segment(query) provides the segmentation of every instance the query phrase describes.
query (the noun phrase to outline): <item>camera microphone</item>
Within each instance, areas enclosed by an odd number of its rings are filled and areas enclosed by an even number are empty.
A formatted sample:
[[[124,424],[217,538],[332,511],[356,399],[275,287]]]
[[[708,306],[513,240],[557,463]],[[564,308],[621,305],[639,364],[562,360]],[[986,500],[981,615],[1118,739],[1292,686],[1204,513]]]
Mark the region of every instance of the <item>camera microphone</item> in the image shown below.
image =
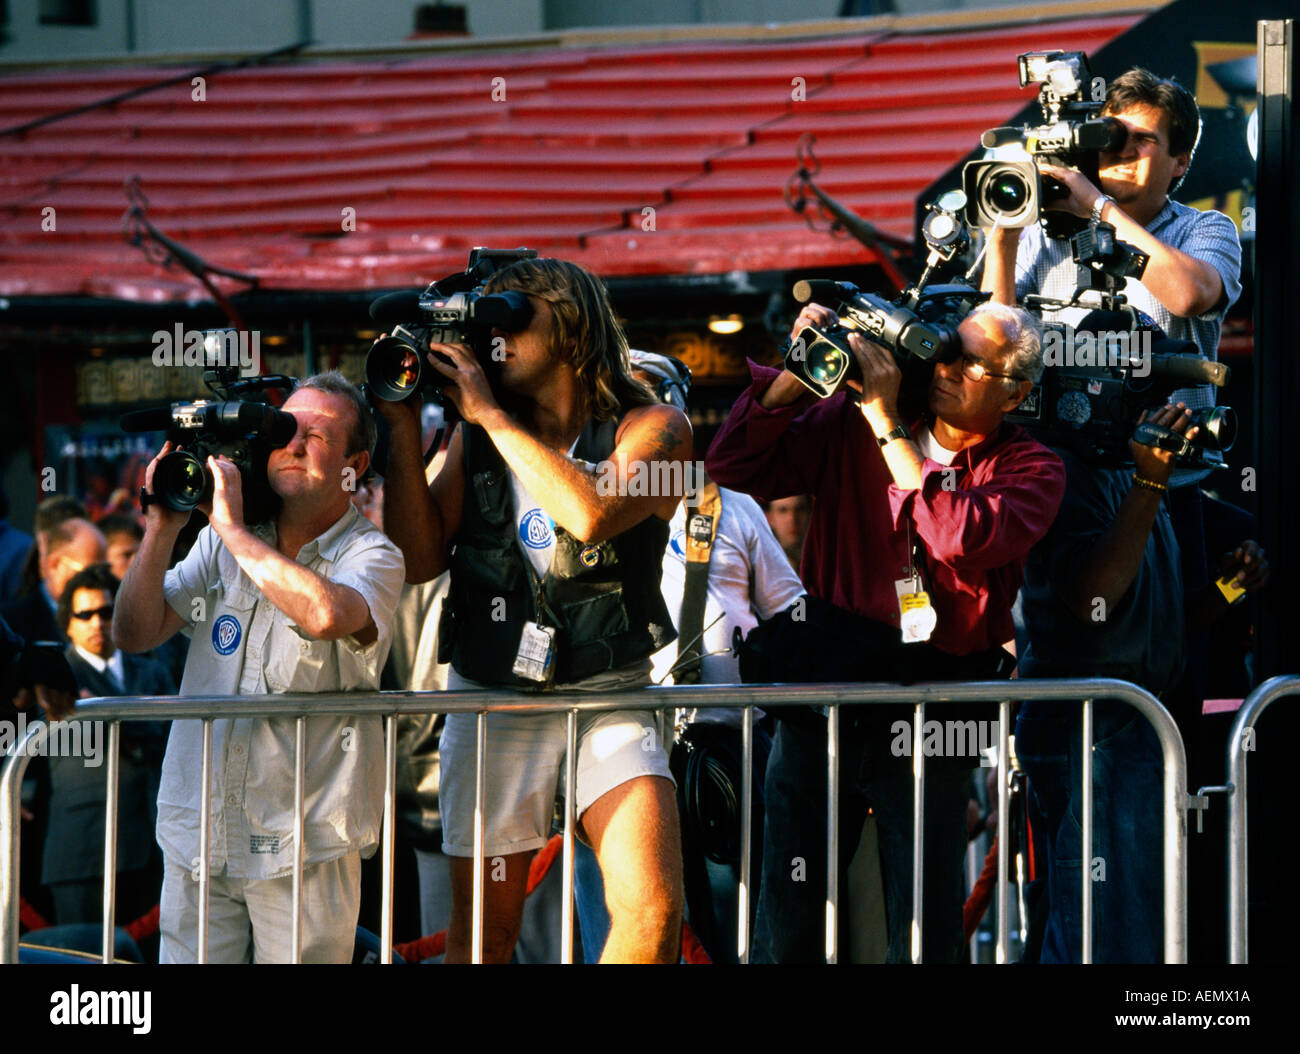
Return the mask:
[[[989,149],[1023,142],[1024,136],[1024,130],[1017,127],[1000,127],[989,129],[982,133],[980,142],[982,147]]]
[[[166,431],[171,427],[173,419],[170,406],[164,406],[128,412],[120,417],[119,424],[122,431],[132,433],[139,432]]]
[[[419,292],[407,290],[383,295],[372,301],[369,307],[369,314],[373,320],[385,325],[407,323],[413,318],[418,318],[420,313],[419,307],[421,296]]]
[[[1152,355],[1152,373],[1158,378],[1187,385],[1199,385],[1208,384],[1220,387],[1227,383],[1231,370],[1226,364],[1205,359],[1198,355],[1184,354]]]
[[[812,301],[823,303],[850,298],[858,292],[856,287],[848,283],[816,279],[812,280],[801,280],[795,283],[792,290],[794,298],[802,304]]]

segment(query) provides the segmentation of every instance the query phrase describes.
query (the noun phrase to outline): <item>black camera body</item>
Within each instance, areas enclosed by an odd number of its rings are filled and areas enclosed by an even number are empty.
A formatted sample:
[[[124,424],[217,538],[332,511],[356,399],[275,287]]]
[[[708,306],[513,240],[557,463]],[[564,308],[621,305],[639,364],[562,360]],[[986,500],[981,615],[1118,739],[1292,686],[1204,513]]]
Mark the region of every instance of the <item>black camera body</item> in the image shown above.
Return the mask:
[[[1200,427],[1193,441],[1172,431],[1140,420],[1143,414],[1165,405],[1174,391],[1195,384],[1225,385],[1231,372],[1226,365],[1201,358],[1194,343],[1171,339],[1150,319],[1127,304],[1121,292],[1128,278],[1142,276],[1148,256],[1116,239],[1113,225],[1098,222],[1072,236],[1071,244],[1078,271],[1077,291],[1069,302],[1038,296],[1026,297],[1026,308],[1041,315],[1043,311],[1097,305],[1074,326],[1054,321],[1044,321],[1043,347],[1045,367],[1042,380],[1007,418],[1023,426],[1044,444],[1069,449],[1088,463],[1117,468],[1131,463],[1130,439],[1177,453],[1180,465],[1199,468],[1222,467],[1221,454],[1231,448],[1238,433],[1235,412],[1227,406],[1193,410],[1191,423]]]
[[[236,465],[240,474],[246,523],[268,522],[278,512],[279,500],[268,483],[267,462],[271,451],[289,444],[298,428],[295,416],[265,403],[240,400],[198,400],[174,403],[171,407],[125,414],[120,425],[126,432],[153,431],[165,427],[167,439],[178,447],[159,460],[152,479],[153,498],[172,510],[186,512],[211,499],[214,484],[206,463],[208,456],[224,456]]]
[[[802,280],[793,285],[793,298],[802,303],[813,301],[833,307],[840,321],[829,327],[804,326],[783,350],[784,367],[822,399],[836,393],[849,379],[859,379],[861,374],[847,338],[854,331],[889,350],[905,371],[905,383],[918,380],[907,375],[917,363],[927,366],[954,359],[961,353],[961,340],[957,328],[963,318],[990,296],[962,283],[926,286],[931,276],[948,273],[969,245],[969,235],[960,215],[966,203],[961,192],[952,191],[926,206],[928,214],[921,229],[929,249],[925,269],[917,282],[892,301],[848,283],[824,280]]]
[[[1124,125],[1114,118],[1100,116],[1105,103],[1105,82],[1092,76],[1085,53],[1051,51],[1021,54],[1018,58],[1021,87],[1038,83],[1042,125],[991,129],[982,134],[981,143],[986,149],[1018,143],[1030,160],[971,161],[963,168],[963,186],[968,199],[967,223],[980,227],[1025,227],[1040,219],[1049,237],[1066,238],[1077,232],[1087,221],[1062,211],[1044,212],[1043,205],[1069,197],[1068,190],[1056,180],[1039,176],[1038,162],[1075,170],[1097,184],[1099,152],[1121,149],[1128,133]]]
[[[1171,340],[1148,318],[1135,327],[1126,313],[1094,311],[1073,328],[1054,322],[1045,323],[1045,346],[1051,346],[1054,337],[1072,352],[1062,363],[1048,363],[1041,381],[1006,419],[1021,425],[1045,445],[1068,449],[1091,465],[1118,468],[1133,463],[1129,442],[1133,439],[1177,453],[1180,465],[1199,468],[1223,467],[1218,454],[1231,448],[1238,432],[1234,410],[1223,406],[1192,410],[1192,424],[1200,426],[1196,437],[1189,441],[1170,430],[1139,422],[1144,411],[1153,411],[1166,404],[1174,390],[1193,384],[1226,384],[1228,367],[1202,359],[1191,342]]]
[[[491,274],[518,260],[537,258],[535,249],[495,250],[477,247],[472,250],[466,270],[430,284],[422,293],[402,292],[380,297],[370,305],[371,318],[389,327],[389,335],[377,341],[368,352],[364,367],[366,390],[376,398],[394,403],[415,397],[443,403],[441,389],[448,382],[425,361],[431,344],[465,343],[486,369],[492,362],[492,329],[516,332],[528,327],[533,309],[525,294],[517,291],[483,294],[483,284]]]

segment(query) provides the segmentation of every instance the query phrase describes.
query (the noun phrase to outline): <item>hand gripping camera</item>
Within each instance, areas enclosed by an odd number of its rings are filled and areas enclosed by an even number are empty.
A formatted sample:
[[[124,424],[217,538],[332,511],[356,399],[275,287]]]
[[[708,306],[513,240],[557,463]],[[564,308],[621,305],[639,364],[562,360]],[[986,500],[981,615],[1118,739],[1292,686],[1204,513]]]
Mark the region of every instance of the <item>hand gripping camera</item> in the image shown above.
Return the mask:
[[[1021,54],[1018,59],[1021,87],[1040,83],[1039,100],[1044,122],[1036,126],[994,128],[982,133],[981,144],[987,149],[1017,144],[1029,159],[972,161],[963,168],[963,185],[968,199],[967,222],[974,227],[1025,227],[1041,219],[1050,237],[1065,238],[1077,232],[1087,221],[1061,211],[1043,212],[1042,205],[1068,197],[1068,190],[1056,180],[1039,177],[1037,162],[1078,170],[1096,185],[1098,181],[1098,154],[1121,149],[1128,131],[1116,118],[1099,116],[1105,103],[1105,81],[1092,77],[1085,53],[1052,51]]]

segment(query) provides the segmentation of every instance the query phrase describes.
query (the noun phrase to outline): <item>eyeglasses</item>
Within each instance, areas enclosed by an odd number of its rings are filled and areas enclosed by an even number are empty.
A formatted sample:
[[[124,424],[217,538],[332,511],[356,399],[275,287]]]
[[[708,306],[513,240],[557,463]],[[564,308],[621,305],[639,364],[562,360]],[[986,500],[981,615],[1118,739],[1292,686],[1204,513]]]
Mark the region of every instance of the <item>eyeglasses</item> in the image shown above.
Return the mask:
[[[962,361],[962,371],[964,376],[977,383],[989,377],[1016,381],[1022,380],[1014,375],[996,373],[991,371],[978,359],[968,354],[963,353],[961,357]]]
[[[75,611],[71,612],[72,617],[79,620],[88,621],[96,616],[106,620],[111,619],[114,609],[113,605],[106,605],[101,607],[82,611]]]

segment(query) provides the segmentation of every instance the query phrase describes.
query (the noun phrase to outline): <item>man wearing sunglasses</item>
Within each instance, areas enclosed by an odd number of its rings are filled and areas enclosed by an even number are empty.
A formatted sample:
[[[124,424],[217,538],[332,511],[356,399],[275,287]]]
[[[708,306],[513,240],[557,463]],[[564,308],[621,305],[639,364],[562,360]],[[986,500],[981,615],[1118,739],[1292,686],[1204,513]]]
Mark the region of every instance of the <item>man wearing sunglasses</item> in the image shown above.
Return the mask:
[[[900,369],[891,353],[853,333],[848,339],[863,379],[849,382],[861,399],[842,392],[817,402],[792,373],[750,364],[754,383],[739,399],[709,452],[706,467],[717,482],[768,501],[809,493],[814,501],[801,571],[809,596],[805,618],[761,625],[747,645],[752,680],[788,682],[975,680],[1004,676],[1012,662],[1001,646],[1014,637],[1011,613],[1027,551],[1050,527],[1063,493],[1061,460],[1002,417],[1021,402],[1043,370],[1037,323],[1020,309],[986,303],[960,323],[961,354],[935,366],[928,390],[928,413],[916,419],[899,412]],[[823,956],[825,897],[825,725],[800,710],[780,723],[765,783],[767,818],[754,956],[767,961],[816,961]],[[898,715],[856,707],[842,722],[841,818],[849,845],[855,844],[869,805],[877,821],[889,933],[888,961],[909,961],[912,906],[912,765],[889,730]],[[924,960],[955,961],[961,946],[961,862],[966,843],[965,814],[973,756],[927,759]],[[834,312],[808,303],[793,329],[832,324]]]
[[[102,878],[105,802],[104,769],[82,757],[52,756],[49,760],[51,790],[49,821],[43,856],[42,882],[51,889],[57,924],[98,923],[102,916]],[[107,563],[94,563],[72,576],[59,599],[58,618],[70,641],[66,656],[83,696],[171,695],[176,687],[163,666],[148,657],[124,654],[113,646],[112,621],[118,582]],[[165,722],[127,722],[122,724],[118,794],[117,917],[125,923],[133,920],[156,904],[161,887],[162,861],[153,837],[157,790],[167,732]]]

